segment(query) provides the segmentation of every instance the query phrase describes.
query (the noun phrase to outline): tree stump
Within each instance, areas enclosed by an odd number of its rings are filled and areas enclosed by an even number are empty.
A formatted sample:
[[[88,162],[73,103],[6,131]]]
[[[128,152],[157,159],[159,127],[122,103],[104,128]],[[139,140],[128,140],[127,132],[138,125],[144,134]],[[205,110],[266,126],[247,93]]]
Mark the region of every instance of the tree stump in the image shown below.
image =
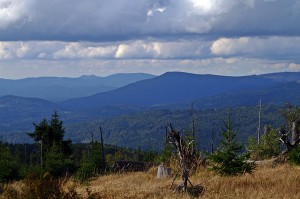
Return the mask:
[[[163,178],[167,178],[171,176],[171,168],[167,167],[166,167],[162,164],[161,163],[158,167],[157,172],[157,178],[159,179]]]

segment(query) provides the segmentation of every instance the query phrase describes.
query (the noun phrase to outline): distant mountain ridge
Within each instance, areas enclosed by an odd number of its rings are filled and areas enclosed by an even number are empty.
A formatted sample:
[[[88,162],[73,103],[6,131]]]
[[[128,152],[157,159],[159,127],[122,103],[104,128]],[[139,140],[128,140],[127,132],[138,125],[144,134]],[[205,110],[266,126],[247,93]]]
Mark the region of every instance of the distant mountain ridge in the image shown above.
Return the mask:
[[[155,77],[155,76],[149,74],[141,73],[130,73],[126,74],[125,73],[121,74],[116,74],[105,77],[100,77],[92,75],[90,76],[82,76],[77,78],[59,77],[45,77],[29,78],[14,80],[4,79],[0,79],[0,96],[11,95],[26,97],[40,98],[56,102],[74,98],[82,97],[92,95],[94,94],[111,90],[121,87],[134,82]]]
[[[107,121],[116,117],[131,114],[135,114],[135,119],[143,111],[154,111],[153,115],[157,116],[156,111],[164,113],[164,110],[176,110],[180,109],[184,111],[190,108],[191,103],[194,103],[195,110],[212,110],[217,113],[221,108],[236,107],[257,106],[260,96],[264,105],[273,104],[277,106],[281,106],[289,102],[295,104],[300,104],[300,73],[285,73],[245,76],[237,77],[210,75],[201,75],[177,72],[170,72],[159,76],[134,82],[120,88],[102,93],[98,93],[87,97],[68,100],[61,103],[54,103],[49,101],[36,98],[28,98],[8,95],[0,98],[0,140],[2,135],[4,135],[3,140],[7,139],[12,142],[21,140],[21,142],[30,140],[25,133],[33,129],[32,123],[41,121],[44,118],[49,118],[56,108],[59,112],[61,118],[70,130],[69,136],[79,142],[84,140],[85,131],[79,136],[75,135],[77,131],[73,132],[72,127],[84,123],[94,122],[98,125],[100,121]],[[122,128],[110,126],[110,131],[124,131],[124,135],[128,135],[140,132],[131,132],[121,120]],[[124,140],[113,140],[120,139],[115,133],[114,137],[110,137],[110,143],[124,143]],[[98,80],[97,76],[81,76],[82,79],[86,78],[90,80],[94,79]],[[146,120],[143,124],[147,124],[149,114],[145,114],[140,120]],[[118,79],[118,75],[112,77],[112,82],[116,82],[114,78]],[[157,127],[153,128],[151,132],[158,131]],[[145,134],[152,134],[145,129]],[[124,79],[129,77],[124,73]],[[132,125],[136,125],[134,121],[131,121]],[[84,125],[79,129],[85,129]],[[18,137],[20,135],[24,136],[22,138]],[[135,140],[133,143],[139,142]],[[155,143],[154,139],[151,143]],[[152,125],[150,122],[150,129]]]
[[[257,76],[249,76],[235,77],[211,75],[201,75],[178,72],[169,72],[160,76],[150,79],[139,81],[109,92],[99,93],[92,96],[76,99],[68,100],[62,103],[61,105],[69,109],[76,109],[80,110],[97,108],[105,106],[118,105],[133,105],[150,106],[187,101],[217,95],[224,93],[229,93],[234,91],[252,89],[273,86],[279,84],[279,82],[268,78]]]
[[[264,78],[268,78],[276,81],[289,82],[300,82],[300,72],[280,72],[276,73],[272,73],[260,75],[259,76]]]

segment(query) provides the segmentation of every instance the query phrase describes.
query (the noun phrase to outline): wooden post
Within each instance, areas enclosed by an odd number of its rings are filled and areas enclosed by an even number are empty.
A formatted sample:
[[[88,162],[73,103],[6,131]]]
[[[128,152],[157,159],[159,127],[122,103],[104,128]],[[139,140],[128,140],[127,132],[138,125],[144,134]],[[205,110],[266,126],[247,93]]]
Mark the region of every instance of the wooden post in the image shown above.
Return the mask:
[[[211,131],[211,153],[214,153],[214,128],[212,128]]]
[[[93,145],[94,141],[94,132],[92,130],[91,134],[92,138],[91,142]]]
[[[43,166],[43,142],[41,138],[41,144],[40,151],[41,149],[40,154],[41,158],[40,156],[40,163],[42,168]]]
[[[262,108],[261,97],[260,100],[259,107],[258,122],[257,137],[257,143],[260,144],[260,138],[261,124],[261,106]]]
[[[198,130],[198,139],[199,147],[198,148],[200,152],[201,140],[201,132],[199,127]]]
[[[168,128],[166,125],[165,132],[165,147],[167,147],[168,141]]]
[[[102,156],[102,160],[103,172],[105,170],[106,166],[105,154],[104,150],[103,135],[102,129],[100,125],[100,132],[101,146]]]
[[[26,166],[27,164],[27,147],[25,142],[24,147],[24,154],[25,152],[24,156],[26,156],[24,158],[24,162]]]
[[[196,140],[195,137],[195,122],[194,115],[193,102],[191,105],[191,111],[192,125],[192,139],[195,141]],[[194,152],[195,148],[195,142],[192,144],[192,149]]]

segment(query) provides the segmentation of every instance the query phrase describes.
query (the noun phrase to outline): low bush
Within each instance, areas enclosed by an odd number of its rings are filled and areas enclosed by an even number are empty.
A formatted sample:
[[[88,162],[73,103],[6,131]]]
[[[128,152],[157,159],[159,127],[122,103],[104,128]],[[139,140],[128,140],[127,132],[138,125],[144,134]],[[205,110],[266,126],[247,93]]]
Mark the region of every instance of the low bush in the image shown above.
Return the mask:
[[[288,156],[288,162],[293,165],[299,165],[300,163],[300,144],[298,144],[293,150],[289,151]]]
[[[93,193],[87,189],[86,192],[86,196],[77,192],[75,185],[67,188],[63,188],[67,182],[67,181],[57,178],[53,177],[50,173],[46,173],[42,178],[39,174],[34,174],[27,176],[24,180],[24,185],[20,186],[18,190],[12,186],[7,186],[2,190],[4,190],[2,195],[0,198],[11,199],[33,199],[37,198],[48,199],[84,199],[82,198],[92,199],[101,198],[99,194]]]

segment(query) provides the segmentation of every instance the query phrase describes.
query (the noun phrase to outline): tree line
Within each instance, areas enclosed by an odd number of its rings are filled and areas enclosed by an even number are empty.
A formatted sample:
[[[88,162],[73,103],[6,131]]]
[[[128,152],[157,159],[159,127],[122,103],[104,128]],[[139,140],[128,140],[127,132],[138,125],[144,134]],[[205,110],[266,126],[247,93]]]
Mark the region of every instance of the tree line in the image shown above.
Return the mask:
[[[31,174],[40,174],[41,177],[46,173],[48,173],[55,177],[59,177],[69,175],[75,176],[75,178],[81,181],[85,181],[91,177],[102,173],[111,171],[113,163],[117,160],[127,160],[153,162],[158,155],[158,153],[153,151],[143,151],[140,149],[132,149],[110,145],[104,145],[103,140],[94,140],[93,135],[87,134],[92,137],[90,143],[74,143],[69,139],[65,139],[65,130],[63,126],[63,122],[59,117],[58,112],[55,110],[50,120],[43,119],[40,123],[34,124],[34,131],[26,134],[34,140],[34,144],[12,144],[0,142],[0,183],[7,182],[14,180],[22,179]]]
[[[34,144],[16,144],[0,143],[0,182],[6,182],[17,179],[21,179],[32,173],[39,173],[41,176],[47,173],[57,177],[69,175],[75,176],[78,180],[83,181],[88,179],[93,176],[109,171],[115,160],[127,160],[163,163],[169,164],[171,158],[175,150],[168,144],[167,137],[162,152],[149,150],[144,152],[140,149],[132,149],[117,147],[109,145],[102,147],[103,141],[94,140],[92,135],[92,141],[88,143],[74,143],[69,139],[65,139],[65,131],[63,123],[58,114],[55,110],[50,120],[43,119],[40,123],[34,125],[34,131],[26,134],[34,140]],[[283,141],[283,135],[278,133],[278,129],[274,129],[271,125],[266,125],[264,132],[259,142],[254,138],[250,137],[246,145],[241,144],[237,138],[240,132],[234,126],[233,120],[230,116],[228,121],[223,121],[223,125],[215,139],[219,139],[215,147],[215,151],[199,151],[200,148],[196,142],[191,145],[198,155],[206,156],[210,161],[213,169],[224,175],[238,174],[242,172],[251,171],[253,167],[244,164],[247,159],[260,160],[275,157],[282,153],[286,145],[281,144]],[[293,148],[286,153],[290,162],[294,164],[300,163],[299,131],[299,126],[293,128],[294,122],[300,118],[300,110],[299,106],[291,107],[282,110],[282,114],[286,120],[286,124],[281,127],[285,133],[287,140],[293,140]],[[193,129],[187,130],[184,134],[189,137],[188,140],[195,140]],[[292,139],[292,129],[296,130],[297,141]],[[231,160],[235,160],[233,166]],[[229,164],[223,165],[224,161]]]

